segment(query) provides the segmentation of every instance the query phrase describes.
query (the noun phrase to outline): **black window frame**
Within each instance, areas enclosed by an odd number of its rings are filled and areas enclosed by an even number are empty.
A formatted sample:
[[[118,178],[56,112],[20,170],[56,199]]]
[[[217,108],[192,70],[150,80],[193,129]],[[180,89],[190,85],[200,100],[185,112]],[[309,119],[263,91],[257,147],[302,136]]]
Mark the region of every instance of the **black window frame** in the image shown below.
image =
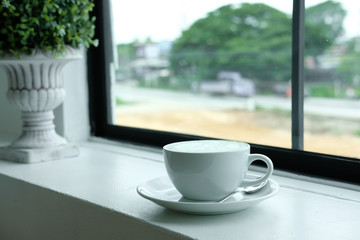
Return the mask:
[[[360,159],[303,151],[303,98],[304,38],[305,34],[304,23],[304,0],[293,0],[292,47],[292,86],[293,90],[292,99],[292,149],[290,149],[250,143],[252,152],[264,154],[270,157],[274,163],[275,169],[308,176],[356,184],[360,184]],[[108,0],[94,0],[95,6],[93,14],[97,18],[96,23],[96,37],[101,42],[97,48],[92,47],[88,51],[87,56],[89,91],[89,103],[91,135],[104,138],[160,147],[171,142],[200,139],[209,139],[209,138],[190,135],[144,129],[119,126],[111,124],[111,113],[109,107],[111,102],[110,87],[111,83],[110,78],[110,63],[113,58],[112,51],[112,43],[111,34],[110,4]]]

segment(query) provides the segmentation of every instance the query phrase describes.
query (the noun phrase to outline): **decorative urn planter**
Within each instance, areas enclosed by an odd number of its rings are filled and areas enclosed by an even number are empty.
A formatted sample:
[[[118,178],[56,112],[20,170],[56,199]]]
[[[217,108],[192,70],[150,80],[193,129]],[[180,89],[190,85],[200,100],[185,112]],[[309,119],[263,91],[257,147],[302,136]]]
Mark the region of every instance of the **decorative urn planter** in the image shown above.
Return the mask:
[[[28,163],[53,160],[69,157],[77,156],[79,151],[77,146],[69,143],[55,132],[54,117],[53,110],[61,104],[65,97],[65,93],[62,75],[62,69],[70,61],[82,58],[80,50],[68,48],[62,57],[53,58],[53,52],[47,51],[38,51],[31,55],[23,55],[20,60],[15,56],[0,56],[0,67],[4,68],[9,81],[9,88],[7,93],[7,97],[11,104],[22,112],[22,119],[23,123],[21,136],[8,146],[0,148],[0,159]]]

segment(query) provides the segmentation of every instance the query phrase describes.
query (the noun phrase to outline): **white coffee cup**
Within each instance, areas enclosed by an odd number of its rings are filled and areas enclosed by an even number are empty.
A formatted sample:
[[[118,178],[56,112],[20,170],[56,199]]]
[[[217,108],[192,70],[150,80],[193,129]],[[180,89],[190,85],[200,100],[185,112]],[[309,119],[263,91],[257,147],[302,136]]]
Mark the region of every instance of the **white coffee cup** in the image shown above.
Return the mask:
[[[273,163],[267,156],[260,154],[250,154],[250,145],[247,143],[234,141],[220,140],[197,140],[193,141],[185,141],[168,144],[163,147],[165,165],[168,174],[172,182],[178,191],[186,198],[194,200],[218,200],[227,196],[240,187],[244,187],[258,185],[265,181],[272,175],[273,169]],[[267,167],[267,171],[265,175],[258,179],[244,179],[249,165],[256,160],[260,160],[266,163]]]

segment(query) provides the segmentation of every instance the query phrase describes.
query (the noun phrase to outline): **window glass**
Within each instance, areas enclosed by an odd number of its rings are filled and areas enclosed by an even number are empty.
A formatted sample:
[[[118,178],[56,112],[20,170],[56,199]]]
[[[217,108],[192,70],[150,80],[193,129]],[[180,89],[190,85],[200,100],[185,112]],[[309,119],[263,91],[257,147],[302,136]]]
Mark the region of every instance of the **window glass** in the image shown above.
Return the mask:
[[[112,1],[112,16],[113,20],[115,63],[112,91],[113,106],[112,110],[113,124],[117,125],[181,133],[202,136],[245,141],[253,143],[291,148],[291,53],[292,1],[233,1],[229,0],[207,1],[194,1],[186,0],[170,1],[162,0],[146,1],[134,0],[132,1]]]
[[[360,2],[351,0],[323,1],[307,0],[306,5],[305,20],[305,75],[304,130],[304,146],[305,150],[311,151],[360,158],[360,153],[360,74],[359,70],[360,58],[360,30],[357,26],[360,22]]]

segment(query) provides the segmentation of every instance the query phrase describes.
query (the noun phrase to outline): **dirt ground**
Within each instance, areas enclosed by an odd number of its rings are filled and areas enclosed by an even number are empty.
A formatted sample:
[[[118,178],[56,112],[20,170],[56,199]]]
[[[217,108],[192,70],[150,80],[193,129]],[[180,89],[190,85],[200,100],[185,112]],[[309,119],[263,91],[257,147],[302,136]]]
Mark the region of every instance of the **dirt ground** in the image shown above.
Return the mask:
[[[116,117],[116,124],[134,127],[145,128],[168,131],[226,139],[237,140],[260,144],[289,148],[291,147],[291,122],[289,113],[283,112],[256,111],[236,110],[220,110],[216,111],[208,110],[199,110],[193,109],[191,110],[162,111],[154,113],[147,112],[143,113],[136,112],[132,113],[118,111]],[[305,134],[304,139],[305,150],[310,151],[338,155],[360,158],[360,136],[355,132],[360,130],[360,126],[358,122],[354,121],[326,118],[326,121],[319,117],[309,116],[305,118]]]

